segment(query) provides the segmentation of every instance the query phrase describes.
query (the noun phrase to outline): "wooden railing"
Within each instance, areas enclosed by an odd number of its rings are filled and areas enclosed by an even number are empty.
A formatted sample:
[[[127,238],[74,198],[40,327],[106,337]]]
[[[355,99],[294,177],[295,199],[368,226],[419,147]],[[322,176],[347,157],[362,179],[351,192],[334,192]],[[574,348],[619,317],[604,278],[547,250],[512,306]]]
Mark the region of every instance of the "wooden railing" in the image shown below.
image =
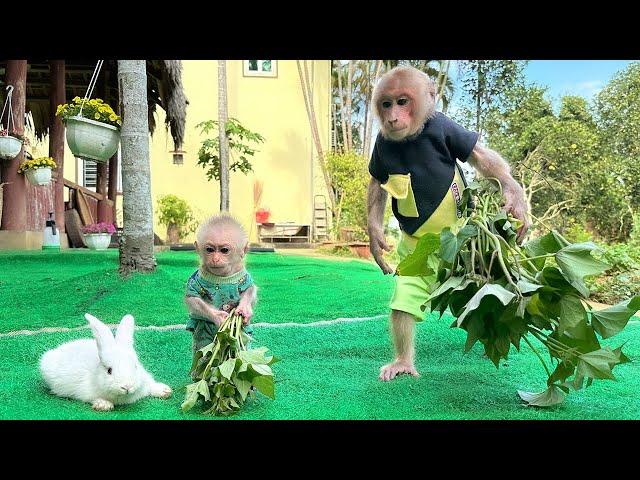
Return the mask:
[[[98,220],[98,202],[104,202],[105,207],[103,211],[104,218],[100,220],[110,223],[114,223],[114,219],[113,210],[114,202],[102,194],[92,191],[69,180],[63,179],[64,184],[70,191],[70,207],[77,210],[84,225],[97,222]]]

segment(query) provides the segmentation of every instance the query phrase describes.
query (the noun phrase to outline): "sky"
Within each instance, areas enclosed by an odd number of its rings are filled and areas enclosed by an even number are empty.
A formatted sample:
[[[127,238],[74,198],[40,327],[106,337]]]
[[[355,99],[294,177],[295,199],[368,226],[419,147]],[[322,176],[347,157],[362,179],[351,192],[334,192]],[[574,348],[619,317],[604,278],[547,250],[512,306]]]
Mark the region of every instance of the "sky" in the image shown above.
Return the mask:
[[[526,82],[548,87],[547,96],[552,100],[554,105],[558,106],[560,97],[566,95],[578,95],[590,100],[609,82],[616,72],[623,70],[632,61],[620,60],[530,60],[524,71]],[[458,73],[453,69],[454,77]]]

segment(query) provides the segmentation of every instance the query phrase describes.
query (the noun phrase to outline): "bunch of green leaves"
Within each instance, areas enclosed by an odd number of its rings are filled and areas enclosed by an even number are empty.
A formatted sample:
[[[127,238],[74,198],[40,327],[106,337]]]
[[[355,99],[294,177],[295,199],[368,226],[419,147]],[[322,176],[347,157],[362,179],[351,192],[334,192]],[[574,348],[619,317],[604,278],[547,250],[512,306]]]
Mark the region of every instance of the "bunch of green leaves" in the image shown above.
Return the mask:
[[[498,367],[501,359],[506,359],[512,344],[519,352],[522,339],[538,357],[548,375],[547,389],[539,393],[519,391],[520,397],[530,405],[549,406],[562,402],[570,389],[577,390],[590,385],[594,379],[614,379],[612,368],[629,360],[618,347],[601,346],[598,336],[605,340],[620,332],[640,306],[640,294],[598,312],[585,301],[590,295],[584,278],[602,273],[609,266],[590,255],[598,247],[591,242],[571,243],[553,229],[519,247],[516,241],[516,232],[521,223],[501,210],[502,192],[483,179],[483,184],[474,181],[463,193],[463,205],[467,205],[468,195],[476,195],[476,208],[452,226],[444,229],[439,235],[427,234],[420,239],[414,251],[398,265],[396,274],[414,276],[436,275],[436,282],[430,286],[430,296],[423,308],[440,312],[440,317],[448,309],[455,319],[451,326],[464,329],[467,333],[465,352],[470,350],[476,342],[480,341],[488,358]],[[550,367],[531,340],[541,343],[547,350]]]
[[[187,385],[185,399],[181,406],[183,411],[190,410],[201,398],[204,402],[205,414],[228,415],[238,412],[249,395],[255,396],[255,390],[275,400],[275,391],[273,373],[270,365],[279,360],[274,356],[266,356],[267,348],[247,349],[250,338],[242,329],[242,317],[232,310],[216,333],[214,341],[196,352],[192,363],[191,374],[194,382]]]
[[[226,133],[231,160],[229,164],[229,171],[235,171],[239,170],[243,173],[246,174],[253,169],[248,157],[252,156],[258,151],[248,144],[249,142],[258,143],[264,142],[265,138],[259,134],[251,131],[243,126],[236,118],[228,118],[226,125]],[[207,180],[220,180],[220,158],[219,154],[220,150],[218,133],[219,129],[219,122],[214,120],[209,120],[198,124],[195,126],[201,129],[202,134],[207,134],[212,131],[216,132],[213,138],[208,138],[203,141],[198,152],[198,160],[197,164],[206,169]]]

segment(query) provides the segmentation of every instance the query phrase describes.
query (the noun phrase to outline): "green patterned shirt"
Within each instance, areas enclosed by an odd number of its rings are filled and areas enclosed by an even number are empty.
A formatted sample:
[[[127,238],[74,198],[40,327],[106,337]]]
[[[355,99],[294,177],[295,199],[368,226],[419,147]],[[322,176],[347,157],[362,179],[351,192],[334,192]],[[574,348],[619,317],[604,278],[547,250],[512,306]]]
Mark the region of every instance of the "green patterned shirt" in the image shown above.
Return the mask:
[[[198,297],[219,310],[223,310],[227,312],[238,306],[241,294],[254,284],[251,275],[244,269],[236,273],[226,277],[210,274],[198,269],[190,276],[187,282],[185,296]],[[211,321],[204,317],[195,313],[190,313],[186,328],[187,330],[194,331],[198,321]]]

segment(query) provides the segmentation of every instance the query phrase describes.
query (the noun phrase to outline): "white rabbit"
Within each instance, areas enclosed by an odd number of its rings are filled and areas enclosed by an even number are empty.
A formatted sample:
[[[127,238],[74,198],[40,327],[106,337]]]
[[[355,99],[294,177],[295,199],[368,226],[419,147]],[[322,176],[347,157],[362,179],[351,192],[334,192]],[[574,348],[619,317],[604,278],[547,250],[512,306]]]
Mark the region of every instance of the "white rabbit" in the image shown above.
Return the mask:
[[[40,371],[45,381],[55,395],[72,398],[91,403],[94,410],[112,410],[115,405],[132,403],[149,395],[161,398],[168,398],[173,390],[167,385],[156,382],[140,363],[133,346],[134,318],[130,315],[125,315],[118,326],[115,337],[107,326],[88,312],[85,316],[93,333],[94,339],[81,339],[65,343],[54,349],[45,352],[40,361]]]

